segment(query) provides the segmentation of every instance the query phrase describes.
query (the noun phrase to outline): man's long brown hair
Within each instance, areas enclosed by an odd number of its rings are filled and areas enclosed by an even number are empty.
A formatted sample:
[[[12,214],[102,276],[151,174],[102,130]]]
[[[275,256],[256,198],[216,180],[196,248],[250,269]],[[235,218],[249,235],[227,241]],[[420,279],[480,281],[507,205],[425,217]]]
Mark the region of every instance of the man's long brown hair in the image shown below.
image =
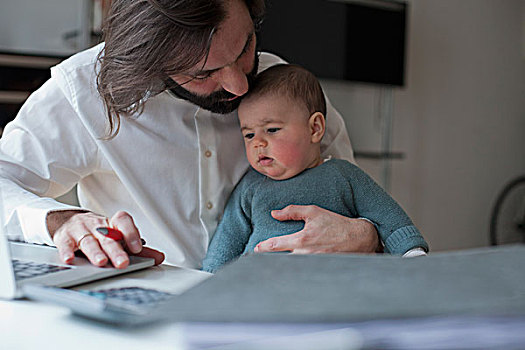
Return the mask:
[[[208,55],[213,34],[225,18],[228,0],[113,0],[109,14],[104,26],[104,48],[97,57],[97,88],[104,102],[109,123],[109,137],[114,137],[119,131],[121,116],[140,115],[147,99],[165,90],[170,80],[169,76],[185,72],[194,66]],[[244,0],[256,27],[262,22],[265,8],[264,0]]]

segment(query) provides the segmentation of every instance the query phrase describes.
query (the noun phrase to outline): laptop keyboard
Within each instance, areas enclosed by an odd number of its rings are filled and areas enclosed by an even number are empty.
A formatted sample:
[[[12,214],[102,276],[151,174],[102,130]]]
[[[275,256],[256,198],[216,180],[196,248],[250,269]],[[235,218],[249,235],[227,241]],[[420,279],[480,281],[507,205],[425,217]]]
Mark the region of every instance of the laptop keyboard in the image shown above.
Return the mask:
[[[134,305],[147,306],[151,306],[156,304],[173,296],[173,294],[151,289],[139,287],[126,287],[124,288],[116,288],[93,291],[81,290],[80,292],[87,295],[93,296],[100,299],[122,302]]]
[[[12,259],[13,268],[15,273],[15,279],[19,280],[61,271],[66,270],[71,268],[52,264],[44,263],[39,263],[31,261],[23,261],[16,259]]]

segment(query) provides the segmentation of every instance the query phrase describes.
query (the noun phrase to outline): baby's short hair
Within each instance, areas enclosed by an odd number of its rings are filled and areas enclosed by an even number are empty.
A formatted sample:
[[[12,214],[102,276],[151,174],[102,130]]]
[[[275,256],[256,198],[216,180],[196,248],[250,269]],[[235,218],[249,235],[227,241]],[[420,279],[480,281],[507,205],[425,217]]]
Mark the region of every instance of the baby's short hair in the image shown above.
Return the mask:
[[[246,97],[251,97],[259,95],[276,94],[279,96],[285,96],[291,99],[304,103],[310,114],[317,112],[321,112],[326,118],[326,102],[322,88],[316,77],[310,72],[301,66],[290,64],[278,64],[267,69],[258,74],[252,84]]]

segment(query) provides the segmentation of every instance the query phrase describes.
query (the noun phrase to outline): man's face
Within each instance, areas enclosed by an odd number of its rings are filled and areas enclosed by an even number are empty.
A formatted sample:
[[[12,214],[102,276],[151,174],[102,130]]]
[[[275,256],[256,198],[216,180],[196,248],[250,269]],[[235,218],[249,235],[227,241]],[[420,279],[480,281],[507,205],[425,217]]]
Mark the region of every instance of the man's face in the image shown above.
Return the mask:
[[[222,88],[218,91],[214,91],[208,95],[200,95],[192,92],[184,87],[188,84],[181,85],[177,84],[171,87],[171,91],[176,95],[181,98],[191,102],[196,105],[211,112],[223,114],[229,113],[237,109],[242,99],[243,98],[230,92]],[[251,85],[257,73],[259,60],[258,55],[254,55],[252,71],[245,75],[248,83],[248,87]]]
[[[228,6],[226,18],[213,36],[208,57],[197,64],[186,73],[170,76],[177,85],[171,90],[178,96],[214,113],[229,113],[237,108],[243,95],[248,91],[250,82],[257,72],[258,58],[255,51],[256,39],[253,23],[248,10],[244,2],[240,0],[231,0]]]

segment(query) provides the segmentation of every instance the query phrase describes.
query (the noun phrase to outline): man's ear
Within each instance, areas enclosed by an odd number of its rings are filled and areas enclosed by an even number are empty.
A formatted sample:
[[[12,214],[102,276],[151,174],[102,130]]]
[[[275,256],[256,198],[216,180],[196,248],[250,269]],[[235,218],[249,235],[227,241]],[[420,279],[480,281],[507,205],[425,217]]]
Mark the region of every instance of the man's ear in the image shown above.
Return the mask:
[[[312,143],[319,143],[321,140],[325,132],[325,119],[324,115],[320,112],[315,112],[310,116],[309,121],[309,126],[311,133],[311,139]]]

